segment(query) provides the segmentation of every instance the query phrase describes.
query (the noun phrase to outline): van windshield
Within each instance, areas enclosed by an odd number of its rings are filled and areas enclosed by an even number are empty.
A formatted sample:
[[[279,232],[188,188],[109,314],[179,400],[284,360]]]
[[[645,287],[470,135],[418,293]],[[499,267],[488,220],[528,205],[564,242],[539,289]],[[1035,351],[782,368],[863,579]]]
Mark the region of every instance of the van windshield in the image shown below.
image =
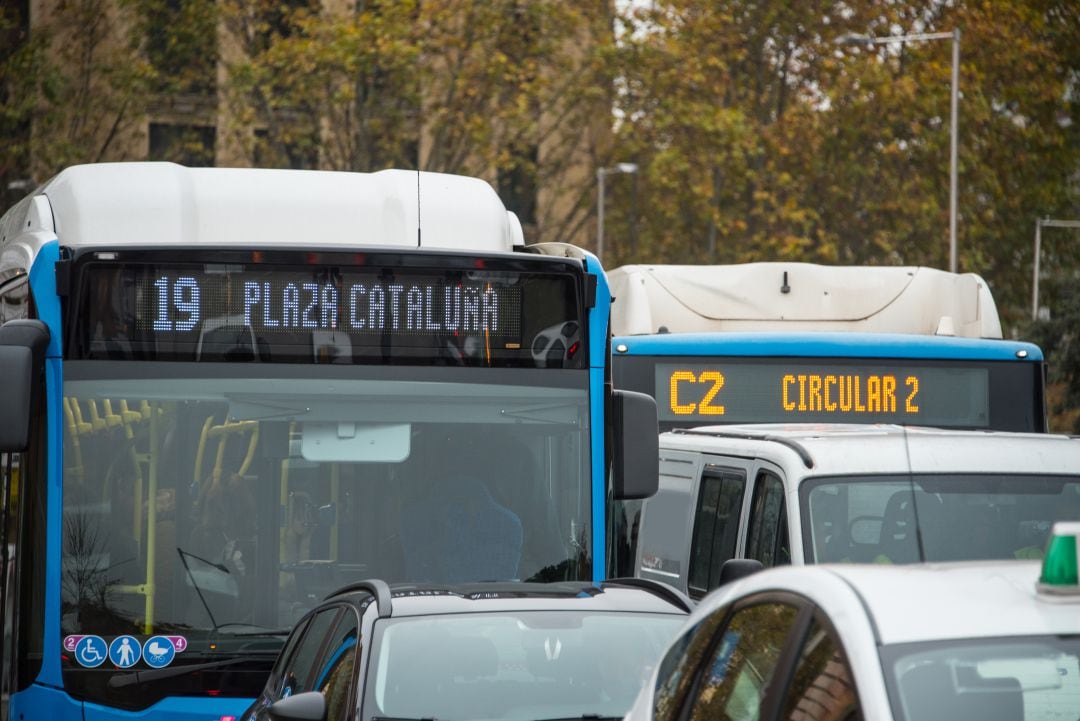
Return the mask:
[[[1006,559],[1041,559],[1051,525],[1058,520],[1073,520],[1080,517],[1080,477],[1006,474],[917,474],[899,475],[824,477],[805,481],[800,490],[805,553],[809,562],[908,563],[923,561],[948,561]]]

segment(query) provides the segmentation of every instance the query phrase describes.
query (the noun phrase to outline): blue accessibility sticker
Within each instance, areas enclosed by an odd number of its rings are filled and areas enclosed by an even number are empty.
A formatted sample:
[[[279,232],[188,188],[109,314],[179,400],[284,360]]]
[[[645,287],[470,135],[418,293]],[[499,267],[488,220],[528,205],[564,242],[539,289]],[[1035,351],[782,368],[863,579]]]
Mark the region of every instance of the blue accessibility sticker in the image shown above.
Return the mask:
[[[168,636],[153,636],[146,641],[143,651],[144,658],[147,664],[153,668],[162,668],[168,666],[173,660],[177,651],[173,642]]]
[[[135,665],[139,660],[141,656],[141,644],[137,639],[129,635],[124,635],[114,639],[109,646],[109,659],[116,666],[121,669],[126,669]]]
[[[74,650],[74,655],[76,660],[81,666],[89,668],[95,668],[101,665],[107,657],[107,645],[101,637],[96,635],[88,635],[82,637],[76,644]]]

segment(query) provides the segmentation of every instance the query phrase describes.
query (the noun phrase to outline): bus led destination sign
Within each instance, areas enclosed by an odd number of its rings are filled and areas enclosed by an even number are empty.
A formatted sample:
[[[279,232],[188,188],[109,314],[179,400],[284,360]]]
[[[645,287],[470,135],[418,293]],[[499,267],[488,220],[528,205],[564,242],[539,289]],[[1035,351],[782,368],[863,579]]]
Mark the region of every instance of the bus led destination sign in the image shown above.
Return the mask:
[[[766,363],[735,360],[712,364],[656,364],[656,394],[661,420],[703,423],[778,422],[881,422],[975,428],[989,425],[989,401],[988,372],[985,368],[907,367],[887,362],[876,365],[785,363]]]
[[[585,326],[579,286],[571,266],[528,259],[467,259],[434,255],[404,265],[396,255],[367,254],[351,264],[316,263],[304,256],[282,251],[273,262],[240,260],[157,262],[151,257],[119,261],[90,259],[72,272],[79,287],[72,355],[95,359],[114,359],[225,362],[255,361],[262,362],[487,366],[578,369],[588,366],[581,329]]]
[[[342,330],[351,333],[439,334],[476,333],[511,338],[519,333],[520,289],[465,282],[450,284],[434,279],[393,282],[336,279],[325,281],[276,275],[269,279],[238,277],[225,287],[213,276],[162,274],[152,280],[153,291],[139,294],[149,306],[139,316],[141,329],[182,333],[197,331],[204,318],[231,318],[237,324],[260,333]]]

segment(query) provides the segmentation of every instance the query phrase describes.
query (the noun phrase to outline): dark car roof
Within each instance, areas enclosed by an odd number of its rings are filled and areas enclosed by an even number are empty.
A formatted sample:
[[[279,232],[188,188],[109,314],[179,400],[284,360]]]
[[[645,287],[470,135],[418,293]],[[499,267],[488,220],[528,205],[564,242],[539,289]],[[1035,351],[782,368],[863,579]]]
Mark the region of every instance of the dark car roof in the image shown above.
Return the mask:
[[[692,610],[692,604],[687,597],[669,586],[637,579],[626,579],[599,583],[585,582],[538,583],[518,582],[496,582],[457,584],[399,584],[387,585],[377,581],[351,585],[331,594],[327,600],[338,598],[352,600],[366,607],[378,597],[379,615],[396,617],[462,613],[486,613],[504,611],[553,610],[687,614]]]

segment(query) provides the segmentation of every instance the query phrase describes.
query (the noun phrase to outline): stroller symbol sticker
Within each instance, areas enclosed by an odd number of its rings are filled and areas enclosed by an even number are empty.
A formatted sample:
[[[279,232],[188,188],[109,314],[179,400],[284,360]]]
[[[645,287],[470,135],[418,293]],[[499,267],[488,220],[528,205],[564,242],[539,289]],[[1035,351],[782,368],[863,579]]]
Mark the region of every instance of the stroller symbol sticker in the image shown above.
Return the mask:
[[[129,635],[124,635],[116,638],[111,643],[109,647],[109,657],[113,664],[122,669],[126,669],[135,665],[139,660],[141,656],[141,646],[138,640]]]
[[[95,668],[101,665],[105,660],[107,656],[107,646],[104,640],[100,636],[92,635],[88,635],[82,637],[77,643],[74,650],[74,654],[77,662],[81,665],[88,668]]]
[[[143,655],[147,665],[153,668],[162,668],[169,665],[173,661],[176,651],[175,646],[171,639],[165,636],[154,636],[147,640],[143,650]]]

